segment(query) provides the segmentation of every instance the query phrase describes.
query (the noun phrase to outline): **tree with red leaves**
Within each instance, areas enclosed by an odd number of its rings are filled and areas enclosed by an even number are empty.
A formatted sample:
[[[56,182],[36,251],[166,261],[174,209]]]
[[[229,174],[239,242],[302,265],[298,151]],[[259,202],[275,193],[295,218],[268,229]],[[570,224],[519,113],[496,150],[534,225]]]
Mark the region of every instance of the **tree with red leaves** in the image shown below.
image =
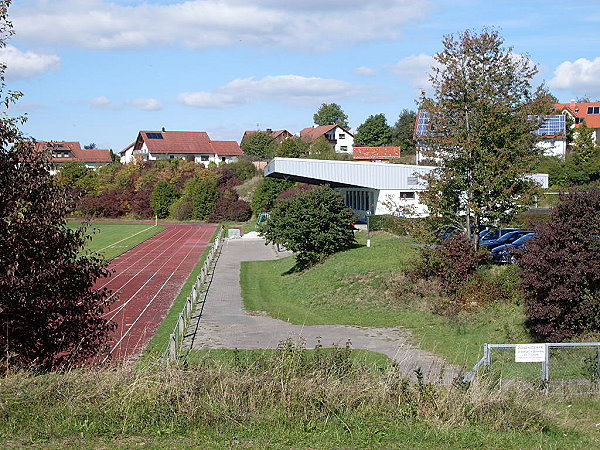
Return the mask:
[[[573,191],[563,195],[561,201],[552,211],[551,220],[538,228],[539,235],[527,242],[527,247],[518,260],[526,302],[527,324],[534,334],[547,341],[560,341],[584,332],[600,331],[600,189],[595,187],[584,191]]]
[[[114,325],[102,316],[109,304],[109,291],[93,289],[94,281],[107,274],[106,263],[97,256],[81,253],[88,237],[85,229],[72,230],[68,227],[65,217],[73,203],[64,188],[57,184],[50,173],[52,167],[49,154],[35,150],[34,145],[23,137],[17,126],[23,122],[24,118],[9,118],[4,115],[0,118],[0,331],[0,372],[20,368],[43,371],[78,366],[101,351]],[[9,1],[0,1],[0,47],[13,32],[5,14]],[[19,93],[4,94],[4,67],[0,67],[0,100],[7,106],[18,99]]]

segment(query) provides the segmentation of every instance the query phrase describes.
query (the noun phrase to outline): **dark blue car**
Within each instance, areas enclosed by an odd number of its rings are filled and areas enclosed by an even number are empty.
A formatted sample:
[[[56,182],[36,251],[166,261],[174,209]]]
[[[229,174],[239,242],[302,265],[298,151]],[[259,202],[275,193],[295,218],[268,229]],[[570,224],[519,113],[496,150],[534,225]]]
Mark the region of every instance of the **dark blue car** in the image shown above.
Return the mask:
[[[526,241],[536,236],[537,233],[532,232],[522,236],[516,240],[511,243],[501,245],[492,249],[491,252],[492,257],[492,261],[496,263],[507,263],[515,264],[515,257],[512,251],[516,249],[520,250],[524,248]]]
[[[480,242],[480,247],[485,247],[491,250],[491,249],[505,244],[509,244],[515,241],[521,237],[534,232],[531,230],[523,230],[517,229],[517,230],[509,232],[503,235],[496,239],[485,239]]]

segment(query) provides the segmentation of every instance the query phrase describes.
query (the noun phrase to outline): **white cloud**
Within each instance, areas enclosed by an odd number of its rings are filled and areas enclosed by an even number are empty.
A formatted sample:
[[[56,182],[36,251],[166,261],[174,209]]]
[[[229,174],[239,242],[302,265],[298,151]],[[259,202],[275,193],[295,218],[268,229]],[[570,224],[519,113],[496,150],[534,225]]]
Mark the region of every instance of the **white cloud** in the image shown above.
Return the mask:
[[[110,108],[115,106],[112,100],[105,96],[100,96],[93,98],[88,102],[90,103],[92,107],[97,108]]]
[[[377,74],[377,70],[367,67],[357,67],[352,71],[356,74],[362,76],[374,76]]]
[[[251,78],[236,79],[222,86],[218,87],[211,92],[206,91],[182,93],[178,98],[181,103],[190,106],[210,108],[217,107],[228,107],[240,104],[251,103],[261,99],[265,99],[301,105],[311,105],[322,102],[330,102],[342,98],[362,95],[367,92],[368,87],[340,80],[315,77],[305,77],[297,75],[282,75],[278,76],[268,76],[258,80]]]
[[[412,86],[418,89],[427,90],[431,88],[431,84],[429,80],[429,74],[433,72],[432,68],[438,65],[432,56],[425,54],[419,54],[406,57],[391,65],[386,66],[389,71],[397,75],[402,79],[406,81]]]
[[[38,53],[31,51],[22,51],[11,45],[5,47],[0,49],[0,62],[6,65],[6,69],[5,76],[7,80],[15,80],[29,78],[58,68],[61,61],[59,57],[55,55]]]
[[[148,111],[155,111],[160,110],[163,108],[161,103],[157,100],[153,98],[137,98],[130,101],[129,104],[138,109]]]
[[[334,48],[337,43],[356,43],[378,39],[396,40],[401,36],[402,26],[423,18],[430,7],[429,0],[335,0],[331,1],[257,0],[190,0],[167,4],[147,3],[132,5],[121,5],[109,0],[26,0],[12,7],[11,15],[20,40],[68,45],[97,49],[134,48],[177,45],[193,48],[205,48],[238,45],[298,47],[314,50]]]
[[[554,72],[554,77],[548,83],[550,88],[569,90],[578,95],[587,95],[600,96],[600,56],[593,60],[589,60],[585,58],[579,58],[573,62],[569,61],[565,61],[558,66]]]

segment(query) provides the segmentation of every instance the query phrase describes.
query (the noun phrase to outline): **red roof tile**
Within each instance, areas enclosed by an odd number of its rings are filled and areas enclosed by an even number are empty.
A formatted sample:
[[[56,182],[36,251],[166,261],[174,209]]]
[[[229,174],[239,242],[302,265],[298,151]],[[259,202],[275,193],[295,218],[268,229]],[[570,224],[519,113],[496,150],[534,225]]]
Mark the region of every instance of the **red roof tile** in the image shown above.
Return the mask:
[[[215,154],[222,156],[242,156],[243,152],[239,145],[236,141],[211,141],[212,146]]]
[[[317,139],[338,126],[339,125],[328,125],[313,127],[309,127],[304,129],[300,131],[300,137],[307,141],[311,142]]]
[[[108,163],[112,161],[111,157],[110,150],[106,149],[82,149],[79,142],[59,141],[54,141],[50,142],[44,141],[36,142],[36,149],[40,151],[55,151],[69,152],[67,157],[53,157],[53,162],[64,162],[77,161],[85,163],[105,162]]]
[[[353,150],[353,155],[354,159],[372,159],[379,160],[392,159],[400,157],[401,153],[401,147],[397,146],[365,147],[367,146],[355,146]]]
[[[240,156],[244,154],[236,141],[211,141],[206,132],[170,131],[140,131],[136,143],[141,146],[141,141],[145,142],[150,153],[159,154],[215,154],[223,156]]]
[[[592,128],[600,128],[600,114],[587,114],[588,107],[600,107],[600,102],[583,102],[579,103],[575,102],[571,102],[569,103],[558,103],[553,106],[558,112],[566,110],[568,111],[575,117],[584,119],[587,127]]]

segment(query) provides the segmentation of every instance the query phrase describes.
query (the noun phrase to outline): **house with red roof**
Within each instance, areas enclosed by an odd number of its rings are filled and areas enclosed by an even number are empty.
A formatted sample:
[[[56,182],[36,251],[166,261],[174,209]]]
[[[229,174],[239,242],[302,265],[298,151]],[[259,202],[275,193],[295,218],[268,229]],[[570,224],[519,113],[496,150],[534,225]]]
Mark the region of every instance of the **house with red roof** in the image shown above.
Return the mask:
[[[242,142],[249,136],[253,134],[260,133],[264,133],[269,134],[279,145],[285,140],[293,137],[292,133],[285,129],[279,130],[266,129],[266,130],[245,131],[242,138]]]
[[[594,140],[596,145],[600,145],[600,102],[575,102],[575,99],[568,103],[558,103],[553,106],[556,111],[571,117],[573,120],[575,128],[579,128],[583,122],[589,128],[593,129],[594,133]]]
[[[355,161],[378,162],[389,162],[394,159],[398,159],[401,154],[401,147],[397,146],[380,146],[376,147],[362,146],[355,146],[353,150],[353,158]]]
[[[134,161],[137,157],[147,161],[181,158],[207,166],[212,162],[216,164],[223,162],[236,162],[244,154],[236,141],[212,141],[206,132],[174,131],[140,131],[134,143],[127,146],[120,153],[121,162],[125,164]]]
[[[112,160],[110,150],[106,149],[82,149],[79,142],[71,141],[40,141],[35,144],[36,150],[51,153],[53,162],[58,170],[62,164],[69,162],[78,162],[83,163],[87,167],[95,170],[110,163]]]
[[[307,142],[312,143],[321,136],[325,137],[337,153],[346,153],[353,154],[354,136],[349,130],[335,124],[333,125],[328,125],[309,127],[300,131],[300,137]]]

